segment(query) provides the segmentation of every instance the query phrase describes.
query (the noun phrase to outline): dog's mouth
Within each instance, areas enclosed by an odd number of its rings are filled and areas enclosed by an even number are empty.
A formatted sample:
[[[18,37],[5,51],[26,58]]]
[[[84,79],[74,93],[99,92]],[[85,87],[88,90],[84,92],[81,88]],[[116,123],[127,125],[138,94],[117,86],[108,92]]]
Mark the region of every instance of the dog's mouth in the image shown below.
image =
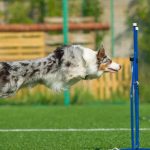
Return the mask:
[[[111,68],[107,68],[107,70],[105,71],[114,73],[119,71],[120,69],[119,70]]]
[[[114,63],[110,64],[106,69],[106,72],[116,73],[117,72],[121,69],[121,65]]]

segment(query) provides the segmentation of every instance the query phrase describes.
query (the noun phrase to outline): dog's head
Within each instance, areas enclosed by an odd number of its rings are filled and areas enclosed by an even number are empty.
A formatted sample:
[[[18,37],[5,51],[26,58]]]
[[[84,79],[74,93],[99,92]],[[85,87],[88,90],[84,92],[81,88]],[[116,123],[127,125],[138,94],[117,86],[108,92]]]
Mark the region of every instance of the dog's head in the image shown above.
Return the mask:
[[[103,73],[108,72],[117,72],[121,67],[120,65],[114,62],[106,55],[105,50],[102,46],[99,51],[94,51],[91,49],[84,47],[80,45],[71,45],[69,46],[65,46],[57,48],[54,52],[55,58],[58,60],[59,72],[61,71],[64,76],[63,79],[65,79],[67,83],[72,84],[73,82],[73,84],[80,80],[95,79],[101,76]]]
[[[102,46],[100,50],[98,51],[97,56],[98,70],[105,72],[108,72],[113,73],[117,72],[121,69],[121,65],[118,64],[112,61],[111,58],[106,55],[104,47]]]
[[[98,52],[96,52],[90,49],[86,48],[84,48],[84,52],[83,57],[86,62],[86,64],[87,68],[86,66],[87,73],[85,79],[85,80],[90,79],[92,79],[100,77],[102,74],[107,72],[114,73],[120,70],[121,69],[121,65],[118,64],[112,61],[111,58],[106,55],[105,50],[103,46],[102,45]]]

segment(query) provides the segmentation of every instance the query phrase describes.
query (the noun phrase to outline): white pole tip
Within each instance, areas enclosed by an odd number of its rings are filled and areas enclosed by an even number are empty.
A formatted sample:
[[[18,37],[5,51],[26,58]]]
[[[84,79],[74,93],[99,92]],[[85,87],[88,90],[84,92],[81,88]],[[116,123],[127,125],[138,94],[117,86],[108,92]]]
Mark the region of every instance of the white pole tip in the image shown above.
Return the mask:
[[[137,23],[133,23],[133,26],[137,26]]]
[[[139,28],[137,27],[134,29],[139,30]]]

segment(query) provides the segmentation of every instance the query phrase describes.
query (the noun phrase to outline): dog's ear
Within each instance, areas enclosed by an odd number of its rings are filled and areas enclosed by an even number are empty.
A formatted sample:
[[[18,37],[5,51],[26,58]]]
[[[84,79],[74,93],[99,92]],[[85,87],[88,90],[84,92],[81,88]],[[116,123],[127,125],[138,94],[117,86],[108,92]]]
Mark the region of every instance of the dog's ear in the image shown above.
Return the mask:
[[[102,45],[97,54],[97,59],[101,59],[101,58],[105,57],[106,53],[105,55],[105,50],[103,46],[104,45]]]

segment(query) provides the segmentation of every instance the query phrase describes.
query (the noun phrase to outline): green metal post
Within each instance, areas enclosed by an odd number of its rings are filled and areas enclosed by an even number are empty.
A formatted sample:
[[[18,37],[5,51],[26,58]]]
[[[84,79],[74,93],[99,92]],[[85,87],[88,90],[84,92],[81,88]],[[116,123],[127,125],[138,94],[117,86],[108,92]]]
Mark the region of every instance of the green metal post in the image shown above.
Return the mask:
[[[64,40],[64,44],[68,44],[68,0],[62,0],[63,4],[63,30]],[[70,104],[70,95],[69,90],[65,90],[64,93],[64,103],[66,106]]]
[[[86,0],[82,0],[82,16],[85,16],[85,12]]]
[[[111,23],[111,48],[112,52],[110,53],[112,53],[112,57],[116,56],[115,55],[115,42],[114,31],[115,33],[114,26],[114,0],[110,0],[110,10],[111,16],[110,14],[111,19],[110,17]]]

